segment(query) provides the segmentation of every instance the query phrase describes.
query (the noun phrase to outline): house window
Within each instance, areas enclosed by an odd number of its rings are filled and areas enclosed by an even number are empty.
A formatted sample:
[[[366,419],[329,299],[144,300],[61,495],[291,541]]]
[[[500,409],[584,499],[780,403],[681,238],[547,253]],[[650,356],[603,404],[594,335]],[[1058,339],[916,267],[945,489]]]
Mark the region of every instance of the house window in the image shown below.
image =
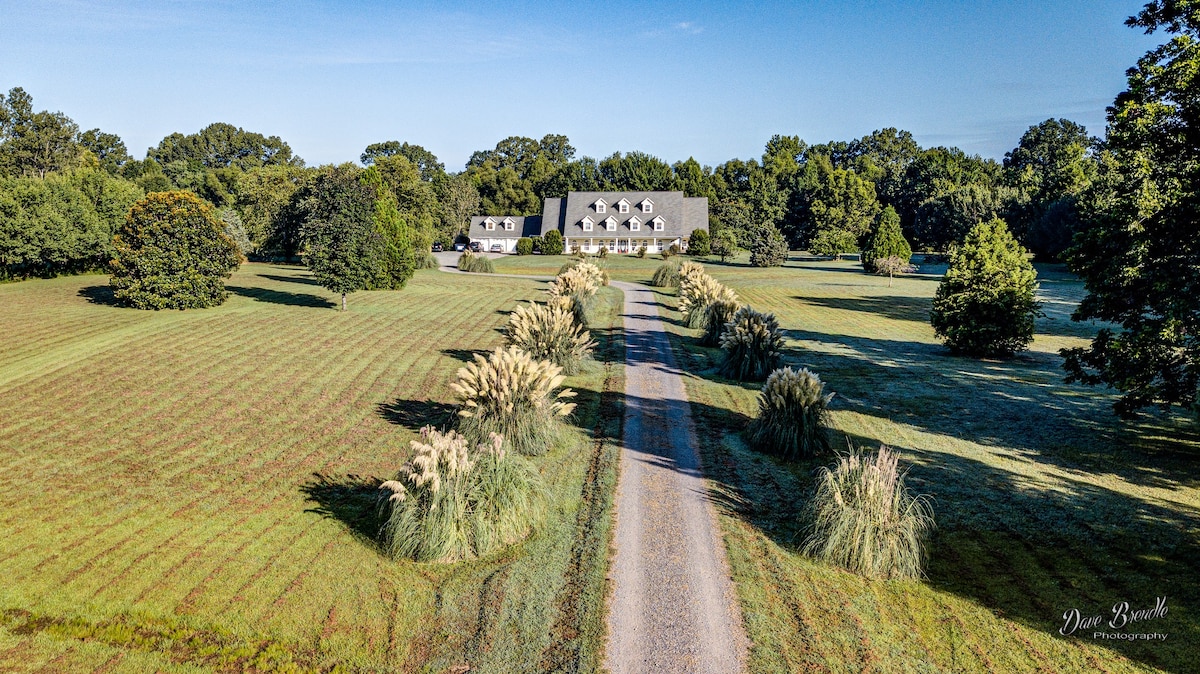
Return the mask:
[[[629,204],[628,200],[622,199],[618,204],[619,213],[625,214],[629,212]]]
[[[582,226],[584,231],[593,231],[593,222],[589,217],[585,217],[582,222]]]
[[[488,231],[495,231],[495,221],[489,218],[485,223],[485,229]]]
[[[617,227],[617,223],[615,218],[610,217],[605,220],[605,229],[608,231],[616,231]]]
[[[653,203],[648,198],[642,202],[641,206],[643,213],[653,213]]]
[[[664,231],[665,222],[660,216],[659,218],[655,218],[653,222],[655,231]]]
[[[514,231],[514,222],[511,218],[506,218],[503,224],[506,231]]]
[[[640,227],[641,223],[639,219],[635,216],[629,220],[629,226],[631,231],[640,231]]]
[[[595,211],[598,213],[606,213],[606,202],[602,199],[598,199],[594,204]]]

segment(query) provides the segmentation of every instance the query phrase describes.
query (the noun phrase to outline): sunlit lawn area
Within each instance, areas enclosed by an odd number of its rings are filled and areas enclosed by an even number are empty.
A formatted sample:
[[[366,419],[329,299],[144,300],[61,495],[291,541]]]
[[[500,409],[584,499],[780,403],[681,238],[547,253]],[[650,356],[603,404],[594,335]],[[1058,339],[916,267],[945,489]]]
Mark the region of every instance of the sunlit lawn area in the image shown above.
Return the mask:
[[[807,559],[796,552],[804,534],[799,525],[816,462],[787,467],[748,450],[738,433],[755,413],[758,385],[732,383],[715,375],[720,350],[695,347],[694,332],[678,325],[674,291],[658,294],[686,366],[692,407],[701,419],[706,467],[721,494],[724,530],[748,628],[753,640],[751,671],[1200,671],[1200,485],[1198,439],[1194,419],[1148,415],[1130,423],[1117,421],[1109,410],[1114,397],[1103,390],[1064,384],[1057,349],[1082,343],[1097,328],[1069,322],[1071,309],[1083,295],[1082,285],[1059,267],[1040,266],[1044,311],[1032,349],[1011,360],[979,361],[949,355],[934,337],[927,315],[941,269],[895,280],[865,275],[855,262],[803,261],[794,260],[776,270],[707,261],[707,270],[756,308],[776,313],[788,337],[785,363],[815,369],[833,392],[834,447],[892,445],[912,468],[907,482],[913,491],[932,495],[937,524],[925,581],[872,582]],[[1170,613],[1124,631],[1169,633],[1166,642],[1094,641],[1090,629],[1062,637],[1063,613],[1072,608],[1109,620],[1112,605],[1126,600],[1135,608],[1150,608],[1165,595]]]
[[[228,283],[234,295],[219,309],[155,313],[113,307],[104,276],[83,276],[0,285],[0,578],[0,669],[7,671],[208,671],[214,668],[338,671],[440,671],[469,664],[473,671],[508,671],[517,662],[548,672],[593,667],[602,635],[607,536],[621,383],[619,362],[597,362],[567,383],[580,392],[580,407],[565,445],[535,460],[551,489],[552,515],[535,537],[495,558],[446,567],[389,560],[374,547],[373,485],[396,474],[420,425],[449,421],[453,396],[448,384],[465,359],[499,345],[508,310],[542,293],[542,282],[420,272],[402,292],[354,293],[344,314],[302,268],[248,263]],[[606,290],[596,313],[602,360],[624,353],[616,330],[620,292]]]

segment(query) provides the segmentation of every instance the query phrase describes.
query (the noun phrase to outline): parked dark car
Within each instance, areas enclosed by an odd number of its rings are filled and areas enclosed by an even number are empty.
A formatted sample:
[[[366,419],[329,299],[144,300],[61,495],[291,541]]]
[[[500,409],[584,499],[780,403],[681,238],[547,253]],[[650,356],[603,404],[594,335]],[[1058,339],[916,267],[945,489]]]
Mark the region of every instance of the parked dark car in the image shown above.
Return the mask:
[[[496,243],[496,244],[492,244],[490,248],[490,252],[497,253],[503,253],[503,245]]]
[[[482,252],[482,243],[474,241],[469,243],[470,251],[477,253]]]
[[[432,246],[432,252],[443,252],[443,246],[441,242],[434,242]]]
[[[462,252],[466,250],[467,244],[463,242],[456,242],[454,245],[454,252]]]

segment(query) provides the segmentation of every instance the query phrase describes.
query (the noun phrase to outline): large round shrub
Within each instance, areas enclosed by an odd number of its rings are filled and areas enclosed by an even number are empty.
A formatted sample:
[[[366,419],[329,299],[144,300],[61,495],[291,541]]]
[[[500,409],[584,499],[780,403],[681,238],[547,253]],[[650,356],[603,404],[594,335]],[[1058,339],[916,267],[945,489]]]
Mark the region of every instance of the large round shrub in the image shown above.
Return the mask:
[[[173,191],[152,193],[131,207],[124,226],[114,239],[115,257],[112,261],[111,286],[117,299],[130,306],[141,309],[184,309],[218,306],[229,296],[223,282],[244,260],[236,244],[225,234],[225,225],[217,219],[211,207],[189,192]]]
[[[561,255],[564,251],[564,241],[561,233],[557,229],[552,229],[543,236],[541,250],[544,255]]]
[[[1012,236],[1002,220],[994,219],[975,226],[967,236],[963,244],[953,251],[949,268],[936,293],[931,313],[931,323],[936,333],[953,352],[975,356],[1005,356],[1025,348],[1033,340],[1034,320],[1038,313],[1036,272],[1027,258],[1026,251]]]
[[[828,451],[829,443],[825,427],[827,423],[827,407],[834,394],[825,394],[823,382],[816,374],[806,369],[795,370],[787,366],[772,372],[760,393],[758,401],[759,414],[748,429],[748,438],[756,449],[790,460],[810,457]]]

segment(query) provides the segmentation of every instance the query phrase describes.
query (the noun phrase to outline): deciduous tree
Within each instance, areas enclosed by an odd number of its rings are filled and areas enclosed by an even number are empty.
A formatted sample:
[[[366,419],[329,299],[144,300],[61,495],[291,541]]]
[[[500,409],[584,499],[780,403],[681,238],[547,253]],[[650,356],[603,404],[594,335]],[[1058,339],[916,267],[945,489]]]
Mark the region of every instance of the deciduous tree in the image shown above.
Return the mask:
[[[1126,24],[1153,32],[1162,28],[1172,39],[1145,54],[1128,73],[1128,87],[1108,110],[1107,155],[1095,185],[1086,197],[1087,224],[1068,253],[1070,265],[1084,280],[1088,293],[1074,314],[1076,320],[1101,320],[1121,327],[1103,327],[1088,347],[1064,350],[1068,380],[1111,386],[1122,393],[1115,410],[1125,415],[1147,406],[1166,408],[1176,405],[1195,409],[1200,381],[1200,223],[1200,4],[1192,0],[1154,0]]]

